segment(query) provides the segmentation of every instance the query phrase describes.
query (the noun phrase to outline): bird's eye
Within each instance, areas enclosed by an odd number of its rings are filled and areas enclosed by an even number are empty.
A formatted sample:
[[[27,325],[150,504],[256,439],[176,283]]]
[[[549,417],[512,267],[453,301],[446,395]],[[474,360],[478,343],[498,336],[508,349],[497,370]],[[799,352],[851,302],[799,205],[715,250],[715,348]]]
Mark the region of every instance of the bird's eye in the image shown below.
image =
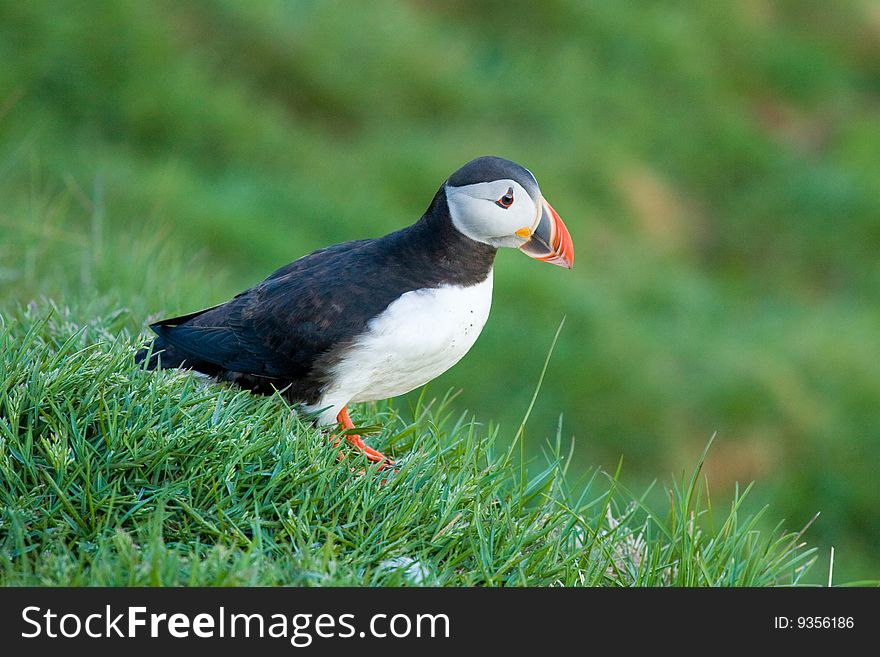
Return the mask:
[[[512,205],[514,201],[513,188],[512,190],[512,186],[502,197],[495,201],[496,205],[506,209]]]

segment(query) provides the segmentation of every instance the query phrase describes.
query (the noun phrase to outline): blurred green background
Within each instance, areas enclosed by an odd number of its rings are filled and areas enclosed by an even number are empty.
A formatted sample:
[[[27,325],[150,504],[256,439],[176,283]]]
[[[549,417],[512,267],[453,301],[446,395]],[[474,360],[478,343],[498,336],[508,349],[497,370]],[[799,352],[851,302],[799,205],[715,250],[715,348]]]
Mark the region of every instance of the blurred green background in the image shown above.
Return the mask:
[[[836,547],[835,581],[880,577],[880,304],[880,3],[865,0],[454,2],[20,2],[0,1],[0,293],[3,306],[46,295],[60,300],[114,294],[135,313],[134,328],[161,314],[192,311],[224,300],[297,256],[331,243],[382,234],[417,220],[446,176],[475,155],[498,154],[529,167],[573,234],[577,258],[572,272],[541,265],[510,251],[498,255],[493,315],[469,357],[428,388],[435,395],[461,387],[457,405],[513,434],[528,402],[561,316],[568,317],[527,432],[532,450],[556,432],[561,413],[563,438],[575,437],[576,464],[614,469],[623,455],[623,481],[635,489],[691,468],[712,433],[718,432],[706,469],[717,505],[741,482],[757,481],[753,502],[772,504],[771,516],[797,529],[822,511],[806,538],[823,551]],[[143,240],[169,249],[182,264],[161,281],[162,304],[135,283],[120,289]],[[115,266],[69,272],[83,255]]]

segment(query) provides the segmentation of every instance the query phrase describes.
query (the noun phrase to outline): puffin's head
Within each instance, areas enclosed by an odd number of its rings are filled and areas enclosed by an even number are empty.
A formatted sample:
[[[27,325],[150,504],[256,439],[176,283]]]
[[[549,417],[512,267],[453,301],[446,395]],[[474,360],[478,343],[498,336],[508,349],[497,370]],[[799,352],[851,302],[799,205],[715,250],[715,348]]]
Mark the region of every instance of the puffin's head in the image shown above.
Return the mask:
[[[450,176],[445,185],[448,208],[453,224],[460,232],[474,240],[499,248],[504,247],[518,248],[531,257],[570,269],[573,264],[573,246],[571,237],[565,225],[557,213],[543,197],[532,173],[516,163],[498,157],[486,156],[472,160]]]

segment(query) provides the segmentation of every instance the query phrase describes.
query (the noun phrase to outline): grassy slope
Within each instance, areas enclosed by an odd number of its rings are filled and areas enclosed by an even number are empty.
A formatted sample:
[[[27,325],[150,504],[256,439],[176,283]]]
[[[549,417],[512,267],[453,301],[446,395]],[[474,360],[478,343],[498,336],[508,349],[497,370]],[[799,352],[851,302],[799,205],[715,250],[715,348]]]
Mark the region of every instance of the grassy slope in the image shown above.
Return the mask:
[[[155,585],[194,584],[419,585],[767,585],[798,581],[812,560],[797,536],[755,530],[757,519],[743,515],[735,505],[728,513],[708,512],[697,475],[670,494],[671,510],[659,517],[597,474],[574,485],[567,484],[568,459],[560,440],[548,447],[546,460],[528,480],[509,450],[498,449],[495,430],[453,417],[445,402],[416,406],[411,422],[387,406],[358,409],[361,421],[381,427],[375,443],[401,457],[396,474],[354,473],[364,464],[351,455],[339,463],[327,437],[297,417],[280,397],[262,398],[176,372],[146,373],[132,365],[133,344],[125,329],[132,321],[125,310],[96,315],[83,325],[73,319],[80,313],[43,304],[3,314],[0,340],[0,584]]]
[[[736,482],[759,478],[760,493],[797,527],[822,510],[813,535],[838,547],[838,568],[849,578],[875,575],[880,547],[873,465],[880,456],[878,337],[877,282],[878,151],[876,14],[865,3],[570,3],[560,2],[474,9],[467,3],[409,5],[373,3],[361,13],[307,2],[288,13],[281,4],[167,3],[148,9],[133,3],[55,4],[0,2],[0,314],[45,294],[71,306],[77,324],[127,308],[125,326],[133,336],[150,313],[186,311],[225,298],[296,255],[339,239],[372,235],[408,222],[423,208],[442,176],[472,155],[495,151],[525,162],[538,173],[549,198],[566,218],[578,246],[578,269],[566,275],[505,253],[499,260],[494,315],[474,352],[434,389],[470,382],[457,404],[499,419],[508,437],[529,397],[552,328],[564,312],[569,319],[532,422],[535,436],[553,435],[559,411],[566,411],[565,435],[577,434],[574,469],[626,455],[627,471],[645,481],[690,462],[715,429],[722,435],[706,466],[726,495]],[[160,269],[148,265],[164,242],[176,243]],[[510,344],[523,345],[523,335],[537,336],[511,360]]]

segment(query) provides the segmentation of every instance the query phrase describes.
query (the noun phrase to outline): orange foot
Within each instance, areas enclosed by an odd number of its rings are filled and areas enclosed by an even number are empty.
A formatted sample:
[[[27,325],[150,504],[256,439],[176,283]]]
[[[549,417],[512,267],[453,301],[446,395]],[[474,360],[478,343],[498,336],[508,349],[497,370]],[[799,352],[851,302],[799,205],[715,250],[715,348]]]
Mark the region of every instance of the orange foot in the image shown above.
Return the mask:
[[[393,460],[376,450],[366,445],[359,435],[353,434],[348,434],[345,437],[355,448],[365,455],[368,460],[380,464],[378,468],[380,471],[389,466],[393,465]],[[342,407],[341,411],[337,414],[337,419],[342,429],[346,430],[355,429],[354,425],[348,413],[347,405]],[[334,445],[338,444],[339,438],[335,436]],[[342,458],[341,452],[339,457]]]

